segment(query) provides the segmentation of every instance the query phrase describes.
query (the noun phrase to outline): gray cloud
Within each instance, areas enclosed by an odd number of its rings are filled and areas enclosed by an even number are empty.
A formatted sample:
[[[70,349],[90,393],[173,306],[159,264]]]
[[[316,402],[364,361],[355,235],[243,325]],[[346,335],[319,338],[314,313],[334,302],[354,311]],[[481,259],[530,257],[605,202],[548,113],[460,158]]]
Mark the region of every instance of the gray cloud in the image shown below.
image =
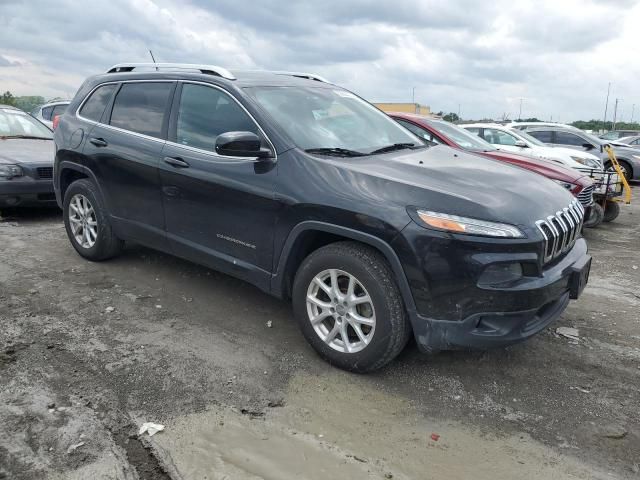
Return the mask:
[[[158,60],[221,64],[227,67],[308,70],[321,74],[371,100],[408,101],[414,86],[418,100],[438,110],[457,110],[460,103],[465,116],[480,118],[515,111],[520,98],[524,98],[525,114],[547,118],[561,114],[565,120],[601,116],[602,94],[609,80],[614,81],[614,96],[624,97],[629,104],[635,103],[635,81],[640,69],[625,56],[625,47],[639,43],[635,26],[640,18],[640,6],[634,0],[621,0],[605,2],[573,0],[497,1],[397,0],[390,2],[359,0],[294,1],[270,0],[251,2],[193,0],[187,3],[176,0],[99,0],[91,2],[37,0],[23,1],[0,0],[0,82],[20,94],[71,95],[86,76],[104,71],[110,65],[124,61],[149,61],[148,48],[153,50]]]

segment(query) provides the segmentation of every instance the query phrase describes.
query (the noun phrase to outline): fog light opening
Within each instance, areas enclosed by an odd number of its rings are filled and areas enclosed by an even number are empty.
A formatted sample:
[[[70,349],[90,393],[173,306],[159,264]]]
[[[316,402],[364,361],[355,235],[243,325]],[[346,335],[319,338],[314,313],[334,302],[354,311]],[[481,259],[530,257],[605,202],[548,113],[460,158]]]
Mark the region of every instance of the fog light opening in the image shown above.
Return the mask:
[[[488,266],[483,272],[478,282],[478,286],[483,287],[494,287],[508,284],[521,279],[523,276],[523,271],[521,263],[510,262],[512,263],[501,263]]]

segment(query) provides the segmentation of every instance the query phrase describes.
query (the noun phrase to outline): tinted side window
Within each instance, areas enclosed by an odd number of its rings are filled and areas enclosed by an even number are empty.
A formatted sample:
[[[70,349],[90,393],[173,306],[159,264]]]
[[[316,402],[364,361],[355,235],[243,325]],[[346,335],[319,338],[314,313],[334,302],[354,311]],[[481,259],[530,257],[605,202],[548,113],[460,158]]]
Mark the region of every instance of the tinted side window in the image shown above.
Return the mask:
[[[54,107],[46,107],[42,109],[42,118],[45,120],[51,120],[51,116],[53,108]]]
[[[258,127],[240,106],[227,94],[215,88],[193,84],[183,84],[176,128],[176,142],[180,144],[211,151],[214,151],[216,137],[223,133],[233,131],[247,131],[259,134]]]
[[[556,131],[556,138],[555,143],[558,144],[565,145],[582,146],[586,141],[580,137],[576,135],[569,132],[560,131]]]
[[[96,122],[99,122],[106,107],[111,98],[111,97],[117,86],[118,85],[113,84],[104,85],[95,90],[84,104],[79,113],[83,117]]]
[[[61,115],[66,111],[67,107],[67,105],[56,105],[53,109],[51,116],[52,120],[57,115]]]
[[[400,119],[396,119],[396,121],[413,133],[420,138],[425,140],[427,144],[431,145],[440,143],[430,132],[408,121]]]
[[[552,131],[534,131],[530,132],[525,132],[544,143],[552,143]]]
[[[162,129],[170,94],[174,84],[165,82],[145,83],[124,83],[116,96],[111,116],[110,124],[115,127],[158,138],[162,137]]]

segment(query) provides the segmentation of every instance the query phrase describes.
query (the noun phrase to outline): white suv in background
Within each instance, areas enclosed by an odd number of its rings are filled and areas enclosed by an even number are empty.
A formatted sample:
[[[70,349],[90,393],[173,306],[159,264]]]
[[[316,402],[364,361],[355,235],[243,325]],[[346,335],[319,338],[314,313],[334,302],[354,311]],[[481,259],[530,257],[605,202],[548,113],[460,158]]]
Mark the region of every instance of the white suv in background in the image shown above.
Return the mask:
[[[70,102],[71,101],[65,100],[60,100],[56,101],[49,102],[35,109],[31,113],[31,115],[38,120],[46,125],[51,129],[53,128],[53,120],[56,115],[62,115],[65,111]]]
[[[484,139],[501,150],[527,155],[542,159],[554,161],[576,169],[592,168],[602,170],[603,166],[602,161],[594,155],[586,152],[581,152],[570,148],[550,147],[524,132],[498,124],[481,123],[465,124],[460,126]]]

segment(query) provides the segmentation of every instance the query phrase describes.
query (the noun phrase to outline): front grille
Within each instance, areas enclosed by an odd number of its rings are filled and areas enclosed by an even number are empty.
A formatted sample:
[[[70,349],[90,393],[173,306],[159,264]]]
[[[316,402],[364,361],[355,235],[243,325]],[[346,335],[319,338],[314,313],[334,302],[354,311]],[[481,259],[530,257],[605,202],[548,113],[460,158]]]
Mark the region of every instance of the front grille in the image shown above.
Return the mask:
[[[593,202],[593,195],[594,187],[593,185],[589,185],[582,190],[577,196],[579,201],[583,207],[589,207]]]
[[[39,179],[52,179],[53,177],[53,167],[41,167],[36,169],[38,174]]]
[[[584,218],[584,207],[575,199],[569,206],[544,219],[536,221],[536,225],[541,232],[545,240],[544,245],[544,262],[546,263],[556,258],[572,248],[581,231]]]

